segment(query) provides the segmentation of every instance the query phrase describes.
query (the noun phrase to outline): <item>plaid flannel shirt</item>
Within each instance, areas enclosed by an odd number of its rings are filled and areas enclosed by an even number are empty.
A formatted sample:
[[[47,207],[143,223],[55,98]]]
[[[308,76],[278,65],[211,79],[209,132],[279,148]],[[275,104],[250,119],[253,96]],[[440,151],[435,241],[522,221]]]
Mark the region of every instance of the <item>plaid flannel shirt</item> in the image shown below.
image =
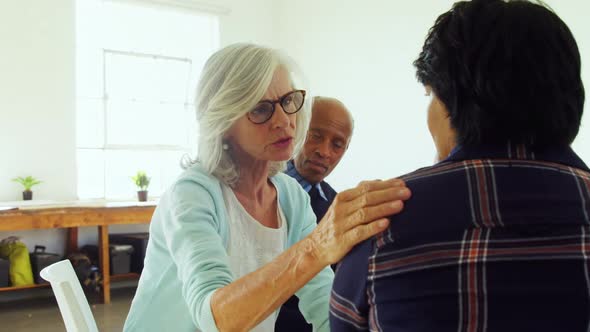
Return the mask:
[[[334,282],[330,304],[330,322],[332,331],[355,331],[360,330],[383,331],[590,331],[590,174],[588,168],[568,146],[535,151],[523,145],[509,145],[458,149],[442,162],[403,176],[413,194],[402,213],[393,217],[390,229],[358,246],[339,264]]]

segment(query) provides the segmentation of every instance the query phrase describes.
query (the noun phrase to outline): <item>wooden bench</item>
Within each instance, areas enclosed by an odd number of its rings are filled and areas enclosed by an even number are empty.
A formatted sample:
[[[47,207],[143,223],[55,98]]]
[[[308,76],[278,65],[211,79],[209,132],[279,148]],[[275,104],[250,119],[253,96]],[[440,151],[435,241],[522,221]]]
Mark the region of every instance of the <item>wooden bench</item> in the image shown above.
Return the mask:
[[[98,226],[99,267],[103,277],[102,298],[103,303],[110,303],[110,288],[111,280],[134,278],[136,274],[110,276],[109,249],[109,225],[136,224],[149,224],[157,202],[103,202],[101,203],[76,203],[48,206],[27,205],[15,208],[0,208],[0,231],[11,231],[44,229],[67,228],[68,234],[65,249],[66,254],[78,250],[78,227]],[[0,288],[0,292],[43,287],[48,287],[47,284],[18,287],[8,287]]]

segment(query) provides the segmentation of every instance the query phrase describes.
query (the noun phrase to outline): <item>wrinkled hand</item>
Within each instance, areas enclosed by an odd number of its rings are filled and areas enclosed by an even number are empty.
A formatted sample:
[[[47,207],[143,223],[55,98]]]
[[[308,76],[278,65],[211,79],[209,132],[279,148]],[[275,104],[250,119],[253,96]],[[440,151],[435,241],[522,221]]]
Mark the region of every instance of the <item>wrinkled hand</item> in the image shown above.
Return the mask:
[[[389,221],[386,217],[399,213],[403,208],[403,201],[409,199],[411,195],[410,191],[402,180],[395,179],[384,181],[378,180],[361,182],[357,187],[339,193],[322,220],[316,228],[309,236],[312,243],[314,254],[323,264],[328,265],[338,262],[357,244],[385,230],[389,226]]]

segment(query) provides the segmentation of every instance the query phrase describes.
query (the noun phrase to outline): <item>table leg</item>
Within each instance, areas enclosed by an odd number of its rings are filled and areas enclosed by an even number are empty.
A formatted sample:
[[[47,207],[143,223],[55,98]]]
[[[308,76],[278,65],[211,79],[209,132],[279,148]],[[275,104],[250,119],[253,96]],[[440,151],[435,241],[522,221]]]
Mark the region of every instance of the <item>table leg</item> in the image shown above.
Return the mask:
[[[78,228],[76,227],[72,227],[67,229],[67,237],[66,246],[65,250],[66,256],[71,253],[78,251]]]
[[[108,225],[102,225],[98,227],[99,235],[99,242],[98,246],[99,252],[100,269],[102,274],[103,280],[102,294],[103,296],[103,303],[109,304],[111,300],[110,285],[110,277],[109,246]]]

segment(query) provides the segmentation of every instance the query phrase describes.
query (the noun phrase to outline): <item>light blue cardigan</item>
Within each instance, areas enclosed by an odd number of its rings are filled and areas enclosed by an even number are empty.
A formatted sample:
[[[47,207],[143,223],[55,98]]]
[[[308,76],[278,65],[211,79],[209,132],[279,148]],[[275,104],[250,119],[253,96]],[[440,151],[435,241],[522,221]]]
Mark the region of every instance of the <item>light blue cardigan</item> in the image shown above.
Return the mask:
[[[234,279],[229,267],[226,249],[229,239],[229,229],[224,201],[219,180],[205,173],[199,166],[195,165],[184,172],[170,189],[163,196],[153,215],[150,227],[150,236],[143,271],[123,331],[193,331],[197,329],[208,332],[217,330],[210,306],[211,297],[215,290],[231,283]],[[287,220],[288,230],[288,240],[285,249],[308,235],[316,226],[315,217],[311,208],[308,195],[294,179],[282,173],[270,178],[279,193],[279,202]],[[316,331],[329,331],[328,315],[330,294],[333,277],[333,271],[328,266],[296,293],[300,300],[300,308],[307,321],[312,323]]]

